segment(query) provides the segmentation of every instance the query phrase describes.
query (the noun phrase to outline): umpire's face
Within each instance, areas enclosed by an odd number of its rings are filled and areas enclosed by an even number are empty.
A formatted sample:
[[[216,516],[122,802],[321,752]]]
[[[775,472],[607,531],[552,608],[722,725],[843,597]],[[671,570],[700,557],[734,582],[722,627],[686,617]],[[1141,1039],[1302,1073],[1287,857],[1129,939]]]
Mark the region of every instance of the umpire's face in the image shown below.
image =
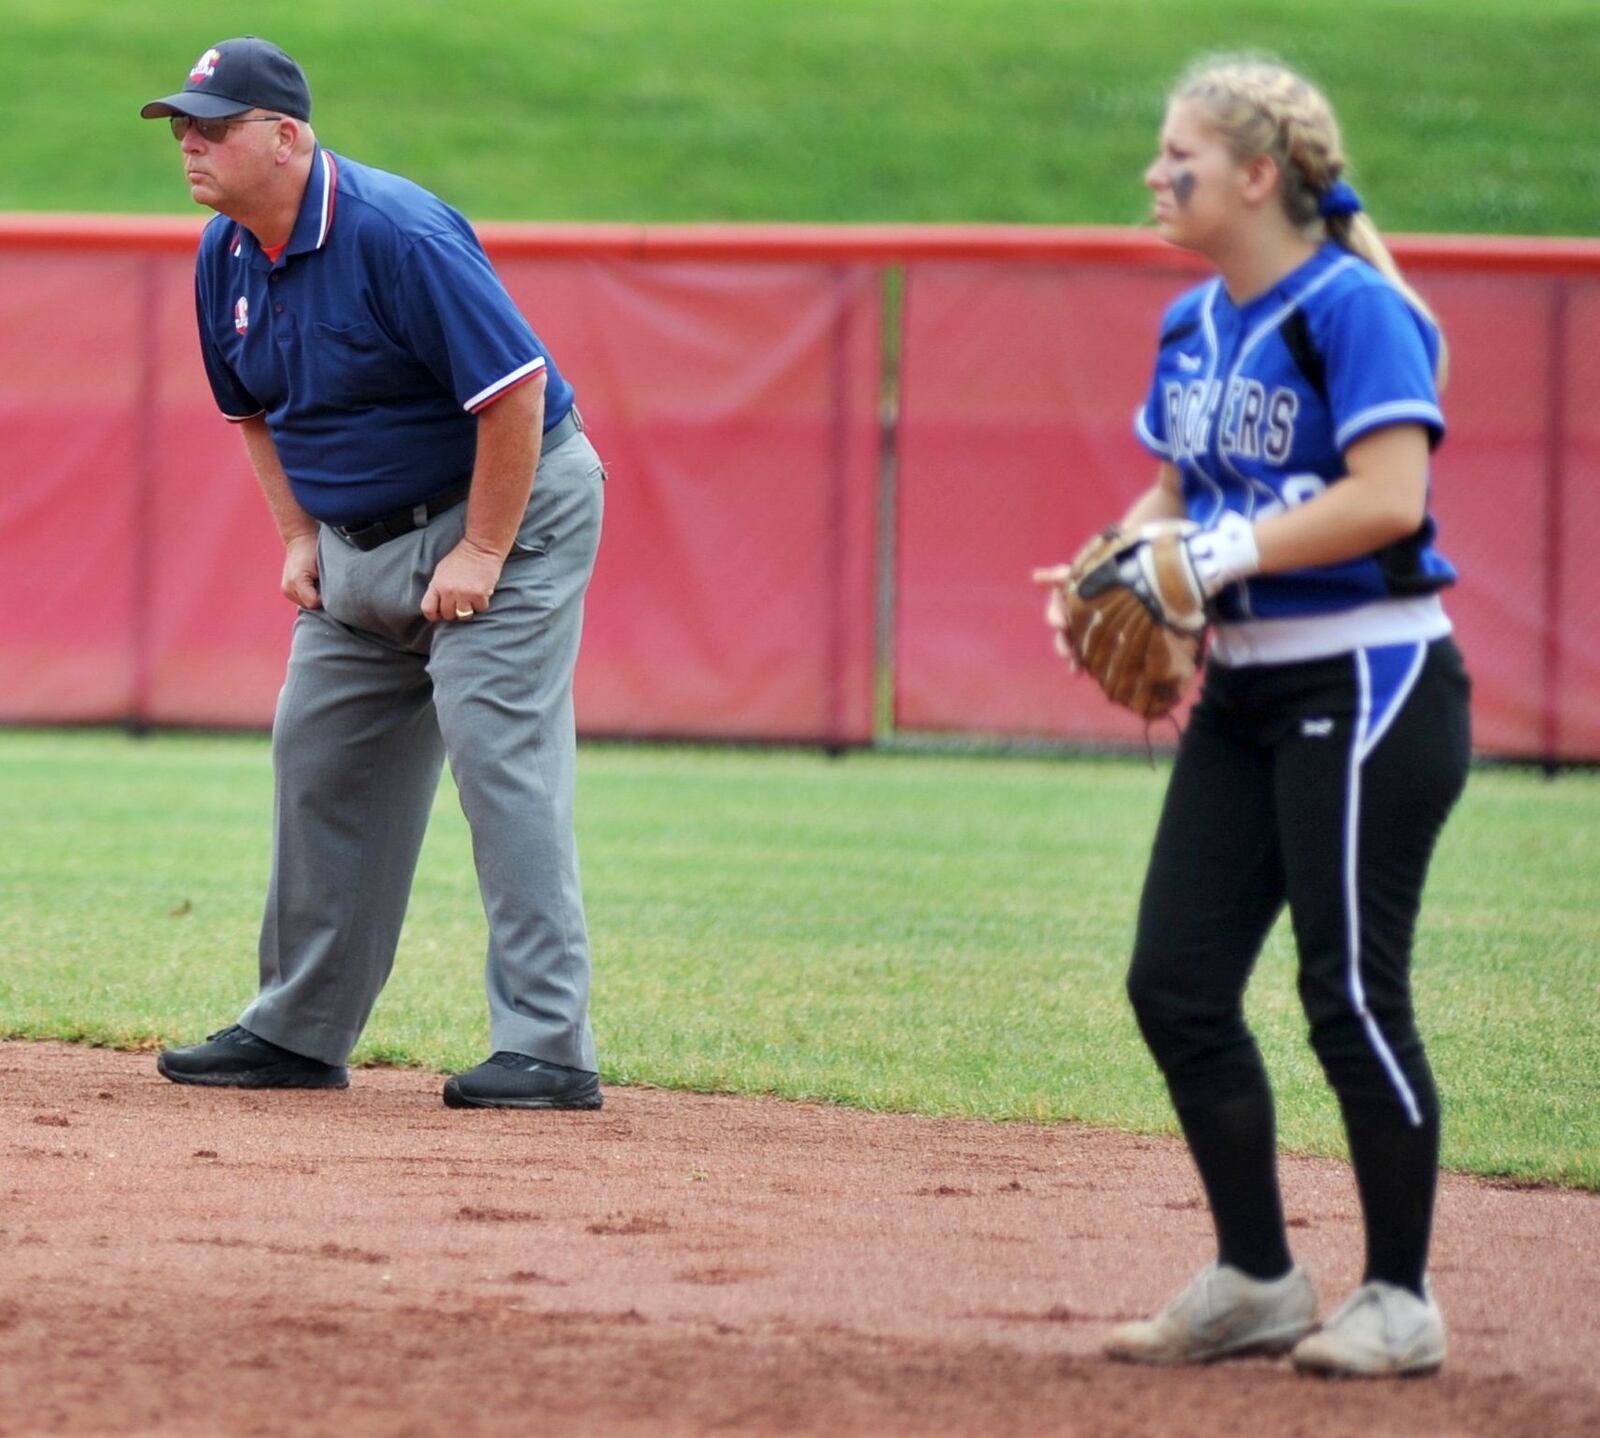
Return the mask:
[[[230,214],[253,208],[268,189],[279,166],[293,153],[300,122],[269,112],[254,110],[222,120],[202,120],[173,115],[171,123],[181,149],[185,176],[194,202]]]

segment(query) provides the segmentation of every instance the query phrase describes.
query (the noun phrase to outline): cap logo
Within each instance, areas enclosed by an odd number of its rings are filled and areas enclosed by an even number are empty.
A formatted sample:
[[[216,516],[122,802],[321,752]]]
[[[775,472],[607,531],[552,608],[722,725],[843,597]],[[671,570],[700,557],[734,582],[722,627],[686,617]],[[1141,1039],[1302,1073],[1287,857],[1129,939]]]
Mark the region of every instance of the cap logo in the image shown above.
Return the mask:
[[[196,62],[189,75],[189,83],[197,85],[214,76],[216,63],[221,59],[220,51],[212,47],[202,54]]]
[[[249,305],[247,296],[239,296],[234,307],[234,324],[237,332],[242,336],[247,333],[249,326]]]

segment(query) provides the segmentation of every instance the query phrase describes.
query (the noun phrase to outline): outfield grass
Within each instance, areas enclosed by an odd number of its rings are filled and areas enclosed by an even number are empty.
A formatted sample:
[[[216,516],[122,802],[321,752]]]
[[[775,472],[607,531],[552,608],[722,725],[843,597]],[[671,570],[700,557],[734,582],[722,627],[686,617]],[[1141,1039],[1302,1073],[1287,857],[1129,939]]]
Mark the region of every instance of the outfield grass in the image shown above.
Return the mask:
[[[1146,209],[1138,178],[1151,153],[1166,84],[1197,52],[1248,47],[1275,51],[1324,82],[1340,109],[1360,183],[1381,226],[1399,230],[1592,234],[1600,231],[1600,150],[1594,145],[1593,78],[1600,70],[1600,32],[1592,0],[1205,0],[607,0],[598,6],[515,0],[451,7],[432,0],[345,0],[318,6],[260,0],[247,25],[287,46],[308,67],[320,134],[335,149],[415,177],[479,219],[913,221],[1137,223]],[[0,86],[12,114],[0,209],[191,212],[165,129],[135,118],[144,99],[178,88],[196,54],[245,22],[177,0],[0,0]]]
[[[1120,989],[1132,915],[1165,774],[1139,761],[963,758],[587,746],[581,763],[580,830],[596,959],[595,1021],[608,1081],[778,1094],[885,1109],[1041,1121],[1070,1118],[1145,1132],[1171,1127],[1165,1094],[1141,1046]],[[264,739],[6,732],[0,744],[0,1033],[134,1046],[194,1038],[233,1019],[254,990],[254,937],[268,861],[269,757]],[[1418,1005],[1446,1101],[1445,1162],[1456,1169],[1600,1188],[1600,1058],[1594,959],[1600,940],[1600,774],[1572,774],[1551,783],[1528,771],[1480,769],[1441,846],[1419,936]],[[445,1069],[477,1062],[487,1041],[480,971],[485,938],[462,819],[446,782],[425,851],[396,973],[356,1057]],[[1303,1036],[1285,930],[1271,938],[1249,1000],[1280,1099],[1283,1142],[1301,1152],[1342,1153],[1336,1113]]]

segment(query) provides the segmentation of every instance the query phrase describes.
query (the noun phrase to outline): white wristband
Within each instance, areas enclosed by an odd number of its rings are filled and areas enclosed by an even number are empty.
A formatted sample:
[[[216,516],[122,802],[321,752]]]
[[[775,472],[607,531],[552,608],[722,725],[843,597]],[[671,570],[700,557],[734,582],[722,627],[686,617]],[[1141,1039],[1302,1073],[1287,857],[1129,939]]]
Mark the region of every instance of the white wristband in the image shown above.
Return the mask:
[[[1211,598],[1228,585],[1258,573],[1260,560],[1251,522],[1241,513],[1225,511],[1214,528],[1201,530],[1187,538],[1185,544],[1197,579],[1206,598]]]

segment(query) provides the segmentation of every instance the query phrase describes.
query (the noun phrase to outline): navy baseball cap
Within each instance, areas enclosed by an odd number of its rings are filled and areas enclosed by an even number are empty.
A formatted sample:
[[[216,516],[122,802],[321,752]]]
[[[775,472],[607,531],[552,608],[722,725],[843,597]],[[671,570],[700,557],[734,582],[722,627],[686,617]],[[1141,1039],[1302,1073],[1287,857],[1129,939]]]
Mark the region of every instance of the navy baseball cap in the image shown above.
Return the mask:
[[[139,112],[144,119],[185,115],[203,119],[224,119],[256,108],[278,112],[308,122],[311,110],[309,87],[300,66],[279,47],[254,35],[221,41],[204,52],[195,63],[181,92],[148,102]]]

